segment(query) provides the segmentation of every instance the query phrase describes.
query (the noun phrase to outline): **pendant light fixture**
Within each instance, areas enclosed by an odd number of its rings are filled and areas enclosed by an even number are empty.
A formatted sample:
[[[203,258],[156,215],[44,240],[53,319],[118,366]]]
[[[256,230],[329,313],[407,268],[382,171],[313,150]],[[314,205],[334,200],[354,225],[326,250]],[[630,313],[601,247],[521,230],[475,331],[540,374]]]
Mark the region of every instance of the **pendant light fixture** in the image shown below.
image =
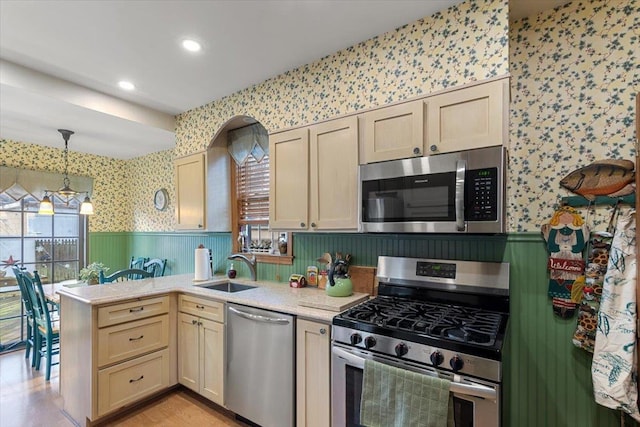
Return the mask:
[[[62,129],[57,129],[61,133],[65,143],[64,154],[64,172],[63,187],[58,190],[46,190],[43,198],[40,204],[38,213],[42,215],[54,215],[54,210],[53,203],[51,198],[55,195],[58,195],[68,205],[70,200],[79,194],[86,194],[86,195],[81,205],[80,214],[85,215],[90,215],[94,214],[93,206],[89,197],[89,193],[84,191],[75,191],[70,186],[70,180],[68,176],[68,141],[70,137],[74,132],[70,130]]]

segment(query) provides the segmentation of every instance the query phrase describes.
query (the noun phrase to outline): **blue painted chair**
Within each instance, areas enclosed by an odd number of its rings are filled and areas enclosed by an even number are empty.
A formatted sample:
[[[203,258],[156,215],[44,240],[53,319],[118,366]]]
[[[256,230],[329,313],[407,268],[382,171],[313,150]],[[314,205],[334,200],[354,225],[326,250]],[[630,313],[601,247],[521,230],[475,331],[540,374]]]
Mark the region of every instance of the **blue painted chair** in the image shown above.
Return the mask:
[[[35,325],[33,309],[33,303],[31,296],[26,287],[26,285],[22,276],[26,273],[16,266],[12,267],[19,288],[21,293],[21,299],[23,304],[26,321],[26,340],[25,338],[26,351],[25,358],[29,359],[32,347],[33,349],[33,356],[31,366],[35,368],[36,359],[35,355],[37,347],[35,341]]]
[[[22,277],[31,296],[34,303],[33,310],[34,314],[36,339],[35,354],[36,361],[35,366],[36,370],[40,369],[42,356],[46,358],[46,367],[45,380],[50,381],[51,366],[59,363],[59,361],[53,362],[53,356],[58,355],[60,350],[59,329],[59,321],[53,321],[38,272],[34,271],[33,277],[23,273]]]
[[[144,268],[145,263],[149,262],[149,258],[143,257],[131,257],[129,268],[130,269],[139,269],[143,270]],[[128,279],[133,280],[137,280],[142,278],[143,277],[133,275]]]
[[[116,272],[108,276],[105,276],[103,271],[99,271],[99,284],[105,284],[109,283],[126,281],[131,280],[136,280],[144,278],[152,277],[153,274],[141,269],[123,269]]]
[[[153,277],[161,277],[164,275],[167,259],[162,259],[155,258],[148,261],[144,263],[143,269],[146,271],[151,273]]]

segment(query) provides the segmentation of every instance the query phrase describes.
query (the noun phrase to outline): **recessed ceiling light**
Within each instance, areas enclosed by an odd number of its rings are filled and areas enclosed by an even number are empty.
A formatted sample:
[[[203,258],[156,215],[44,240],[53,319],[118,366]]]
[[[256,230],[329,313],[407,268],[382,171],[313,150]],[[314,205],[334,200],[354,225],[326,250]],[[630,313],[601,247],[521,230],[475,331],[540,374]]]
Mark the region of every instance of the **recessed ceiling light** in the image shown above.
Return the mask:
[[[119,81],[118,84],[119,87],[124,90],[131,91],[135,89],[135,85],[132,83],[128,81]]]
[[[191,52],[197,52],[201,50],[201,44],[198,42],[194,40],[190,39],[186,39],[182,41],[182,44],[183,48]]]

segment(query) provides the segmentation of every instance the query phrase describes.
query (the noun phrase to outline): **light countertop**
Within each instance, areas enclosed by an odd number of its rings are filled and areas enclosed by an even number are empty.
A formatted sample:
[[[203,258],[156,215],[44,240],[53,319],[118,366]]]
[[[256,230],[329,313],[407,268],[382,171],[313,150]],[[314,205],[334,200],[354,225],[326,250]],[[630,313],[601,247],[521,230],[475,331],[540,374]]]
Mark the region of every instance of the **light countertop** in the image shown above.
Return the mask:
[[[110,284],[76,287],[62,287],[57,291],[60,296],[74,299],[92,305],[102,305],[114,303],[133,298],[140,298],[175,292],[205,297],[224,302],[230,302],[277,311],[319,321],[328,322],[339,312],[368,299],[369,295],[362,293],[356,293],[348,297],[328,297],[324,291],[314,287],[292,288],[286,283],[263,281],[255,281],[239,278],[230,280],[234,282],[256,286],[256,288],[232,293],[204,288],[203,286],[231,281],[225,276],[214,276],[211,280],[203,282],[193,282],[193,273],[114,283]],[[305,304],[323,308],[314,308],[299,304]]]

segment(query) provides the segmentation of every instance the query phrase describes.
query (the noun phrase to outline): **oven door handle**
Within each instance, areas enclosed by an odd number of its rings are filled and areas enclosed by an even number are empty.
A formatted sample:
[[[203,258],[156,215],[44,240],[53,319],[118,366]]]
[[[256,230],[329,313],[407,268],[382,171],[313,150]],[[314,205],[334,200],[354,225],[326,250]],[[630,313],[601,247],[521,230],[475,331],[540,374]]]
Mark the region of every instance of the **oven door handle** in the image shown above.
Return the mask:
[[[465,193],[465,176],[467,165],[467,161],[462,159],[456,161],[456,170],[455,193],[455,214],[456,226],[458,231],[465,231],[466,226],[465,222],[464,211],[465,203],[464,199]]]
[[[460,381],[456,375],[450,386],[450,392],[468,396],[473,396],[495,401],[497,398],[497,393],[495,389],[475,383],[471,384],[465,384],[456,380]],[[337,347],[332,346],[332,350],[333,354],[345,360],[350,365],[364,370],[365,359],[357,356]],[[436,376],[424,373],[423,374],[431,376]]]

